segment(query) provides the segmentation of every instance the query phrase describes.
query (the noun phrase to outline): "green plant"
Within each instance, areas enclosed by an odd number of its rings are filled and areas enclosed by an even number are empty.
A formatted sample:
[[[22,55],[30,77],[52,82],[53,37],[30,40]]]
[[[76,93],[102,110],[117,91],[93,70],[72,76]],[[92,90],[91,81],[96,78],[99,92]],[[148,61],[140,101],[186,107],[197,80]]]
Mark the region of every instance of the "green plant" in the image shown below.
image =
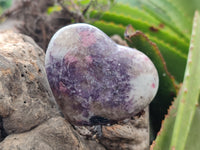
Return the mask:
[[[1,15],[3,11],[11,6],[12,0],[0,0],[0,13]]]
[[[199,50],[200,45],[199,41],[200,37],[200,17],[199,12],[196,12],[193,25],[193,29],[191,38],[190,47],[184,79],[183,84],[176,99],[174,103],[170,108],[169,113],[166,117],[161,129],[160,134],[158,135],[156,140],[152,146],[152,149],[159,150],[166,150],[170,149],[183,150],[185,149],[196,150],[200,148],[200,144],[198,141],[199,137],[198,130],[200,123],[200,110],[199,105],[200,95],[200,81],[199,77],[200,69],[199,64],[200,66],[200,48]]]

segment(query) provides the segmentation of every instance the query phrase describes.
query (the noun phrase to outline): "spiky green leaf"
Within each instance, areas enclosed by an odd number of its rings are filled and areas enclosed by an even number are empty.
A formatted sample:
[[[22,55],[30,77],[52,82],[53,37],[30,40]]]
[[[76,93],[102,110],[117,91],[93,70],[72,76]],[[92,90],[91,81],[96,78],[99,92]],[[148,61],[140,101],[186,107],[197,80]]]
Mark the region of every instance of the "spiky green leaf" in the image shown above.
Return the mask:
[[[157,150],[167,150],[171,149],[180,150],[195,150],[200,149],[200,144],[198,141],[199,134],[197,134],[200,124],[200,111],[199,104],[200,84],[200,80],[199,76],[200,72],[200,45],[199,41],[200,37],[200,16],[198,12],[196,12],[194,21],[193,26],[193,30],[188,58],[184,79],[183,84],[177,98],[172,106],[168,116],[166,117],[159,134],[156,139],[156,140],[152,146],[152,149]]]

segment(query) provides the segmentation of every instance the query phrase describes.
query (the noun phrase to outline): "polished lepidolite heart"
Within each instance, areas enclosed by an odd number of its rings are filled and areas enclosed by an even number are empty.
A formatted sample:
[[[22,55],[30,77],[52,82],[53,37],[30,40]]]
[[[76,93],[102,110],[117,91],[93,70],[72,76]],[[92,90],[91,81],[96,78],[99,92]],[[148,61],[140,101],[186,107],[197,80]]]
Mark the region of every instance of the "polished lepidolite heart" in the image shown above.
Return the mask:
[[[48,80],[53,93],[58,104],[65,118],[72,123],[76,125],[92,125],[112,123],[128,118],[136,114],[147,106],[151,102],[157,91],[158,87],[158,76],[157,71],[150,59],[138,50],[118,45],[111,40],[107,35],[97,28],[91,25],[81,23],[75,24],[64,27],[55,33],[50,42],[46,53],[45,64]]]

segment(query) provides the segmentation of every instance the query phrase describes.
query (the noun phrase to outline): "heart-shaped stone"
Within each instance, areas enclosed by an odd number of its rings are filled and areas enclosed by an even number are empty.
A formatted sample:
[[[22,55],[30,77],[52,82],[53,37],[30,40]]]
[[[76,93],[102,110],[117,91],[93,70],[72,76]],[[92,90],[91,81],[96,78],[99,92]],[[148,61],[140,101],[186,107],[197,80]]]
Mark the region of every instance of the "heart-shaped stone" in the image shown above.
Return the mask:
[[[156,68],[148,57],[138,50],[118,45],[111,40],[107,35],[97,28],[91,25],[81,23],[75,24],[64,27],[55,33],[50,42],[46,53],[45,64],[48,79],[55,98],[60,107],[62,112],[67,120],[76,125],[92,125],[112,123],[128,118],[136,114],[145,108],[151,101],[157,92],[158,86],[158,76]]]

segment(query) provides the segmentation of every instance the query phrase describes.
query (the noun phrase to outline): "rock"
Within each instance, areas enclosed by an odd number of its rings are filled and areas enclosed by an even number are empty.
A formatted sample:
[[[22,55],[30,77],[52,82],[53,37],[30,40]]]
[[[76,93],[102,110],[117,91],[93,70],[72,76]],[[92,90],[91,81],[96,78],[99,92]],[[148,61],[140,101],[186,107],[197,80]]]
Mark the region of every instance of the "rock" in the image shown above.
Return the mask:
[[[120,37],[120,36],[116,34],[112,36],[111,35],[111,39],[116,43],[120,45],[127,46],[128,46],[127,42]]]
[[[47,81],[44,66],[44,54],[42,50],[36,45],[32,39],[26,36],[18,34],[11,32],[4,32],[0,34],[0,92],[0,114],[3,118],[2,119],[4,128],[7,134],[15,133],[19,133],[27,131],[33,128],[52,117],[57,115],[60,113],[55,106],[54,99],[53,97]]]
[[[67,123],[64,118],[60,117],[55,117],[57,118],[52,118],[47,121],[34,129],[28,132],[19,134],[13,134],[7,137],[4,141],[0,143],[0,149],[7,150],[33,150],[31,149],[38,150],[87,150],[91,149],[91,150],[95,148],[95,150],[104,150],[103,146],[102,146],[98,144],[94,141],[87,141],[87,142],[75,132],[73,130],[70,124]]]
[[[151,101],[157,92],[158,86],[158,76],[156,68],[148,57],[138,50],[116,44],[104,33],[96,27],[87,24],[79,23],[80,24],[75,24],[64,27],[55,33],[50,42],[46,53],[45,64],[47,74],[49,82],[55,98],[67,120],[76,125],[85,125],[112,124],[133,116],[145,108]]]
[[[102,137],[100,141],[102,145],[103,145],[107,148],[105,149],[114,150],[118,150],[116,149],[125,150],[148,150],[149,148],[149,126],[148,122],[149,118],[148,108],[146,108],[145,111],[145,113],[140,116],[135,116],[130,122],[126,122],[128,123],[122,125],[118,124],[111,126],[103,126],[102,129]]]

